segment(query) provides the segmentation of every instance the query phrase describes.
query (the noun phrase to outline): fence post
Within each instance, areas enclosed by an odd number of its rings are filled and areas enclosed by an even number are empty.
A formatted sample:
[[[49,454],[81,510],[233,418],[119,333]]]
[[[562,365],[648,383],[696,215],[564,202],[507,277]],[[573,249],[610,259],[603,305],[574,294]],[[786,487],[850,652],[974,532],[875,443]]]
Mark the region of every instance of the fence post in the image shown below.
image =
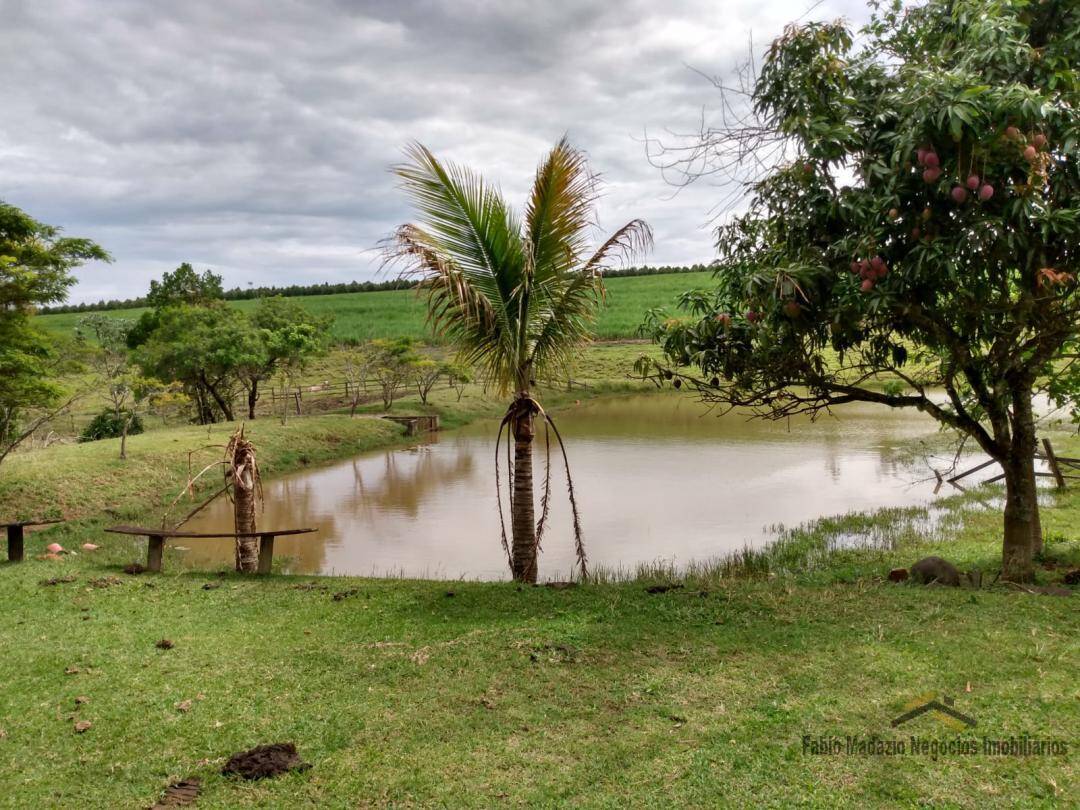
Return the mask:
[[[294,395],[296,414],[299,415],[301,414],[301,396],[298,390]]]
[[[1067,486],[1051,444],[1048,438],[1044,438],[1042,441],[1045,452],[1047,462],[1056,480],[1058,489],[1063,489]]]

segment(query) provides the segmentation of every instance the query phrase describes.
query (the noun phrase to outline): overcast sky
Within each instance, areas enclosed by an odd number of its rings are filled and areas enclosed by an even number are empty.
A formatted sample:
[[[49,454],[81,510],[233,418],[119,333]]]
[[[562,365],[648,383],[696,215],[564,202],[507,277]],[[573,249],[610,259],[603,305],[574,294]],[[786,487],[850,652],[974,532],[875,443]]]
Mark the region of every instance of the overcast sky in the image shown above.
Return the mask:
[[[606,180],[599,221],[609,230],[636,216],[651,222],[657,239],[649,264],[706,262],[714,255],[708,212],[722,194],[703,182],[676,195],[646,159],[642,135],[694,130],[716,104],[716,90],[696,71],[725,76],[745,56],[750,36],[763,46],[789,21],[804,15],[814,0],[474,0],[378,1],[151,0],[0,0],[0,198],[74,235],[93,237],[114,255],[116,264],[84,267],[73,301],[142,295],[151,279],[185,261],[220,272],[230,286],[372,279],[378,271],[377,242],[411,215],[388,170],[409,140],[420,140],[442,157],[470,164],[499,185],[518,208],[540,157],[565,131]],[[865,19],[861,0],[824,0],[808,17]]]

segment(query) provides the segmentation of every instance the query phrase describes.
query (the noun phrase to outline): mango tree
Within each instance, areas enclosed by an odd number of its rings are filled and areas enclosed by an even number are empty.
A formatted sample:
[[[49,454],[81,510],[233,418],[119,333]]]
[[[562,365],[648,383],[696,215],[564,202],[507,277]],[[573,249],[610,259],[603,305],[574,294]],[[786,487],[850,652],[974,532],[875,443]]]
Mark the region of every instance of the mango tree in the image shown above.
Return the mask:
[[[750,206],[718,228],[717,289],[684,296],[687,319],[652,318],[652,331],[667,355],[659,376],[692,385],[708,400],[778,419],[859,401],[916,408],[973,440],[1004,469],[1006,490],[1002,558],[1005,579],[1030,581],[1041,541],[1034,471],[1037,427],[1032,398],[1047,391],[1058,404],[1075,403],[1080,332],[1080,299],[1076,284],[1080,247],[1080,75],[1080,6],[1068,0],[1035,3],[931,0],[923,5],[880,10],[857,42],[844,22],[791,26],[768,48],[739,125],[706,132],[696,152],[710,171],[749,172]]]

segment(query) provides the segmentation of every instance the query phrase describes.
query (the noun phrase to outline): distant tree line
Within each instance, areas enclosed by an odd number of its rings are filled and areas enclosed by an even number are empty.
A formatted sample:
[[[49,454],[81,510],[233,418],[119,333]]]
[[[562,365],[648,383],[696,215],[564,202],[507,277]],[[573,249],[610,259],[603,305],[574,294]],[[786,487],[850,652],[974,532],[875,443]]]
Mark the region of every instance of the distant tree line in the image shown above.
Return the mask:
[[[280,286],[238,287],[227,290],[219,290],[214,297],[221,300],[245,300],[275,297],[296,297],[409,289],[416,286],[417,280],[397,278],[385,281],[354,281],[341,283],[299,284]],[[37,312],[45,314],[81,313],[110,310],[155,307],[151,291],[150,295],[127,299],[102,300],[92,303],[68,304],[40,307]],[[703,264],[695,264],[688,266],[644,266],[607,270],[604,274],[605,278],[656,275],[707,271],[710,266]]]

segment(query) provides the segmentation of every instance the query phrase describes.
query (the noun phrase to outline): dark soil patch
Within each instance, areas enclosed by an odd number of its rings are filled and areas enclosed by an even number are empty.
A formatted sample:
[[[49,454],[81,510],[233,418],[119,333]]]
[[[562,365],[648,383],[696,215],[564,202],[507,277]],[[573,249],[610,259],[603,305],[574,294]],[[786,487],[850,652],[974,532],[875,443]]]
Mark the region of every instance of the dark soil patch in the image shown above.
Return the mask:
[[[559,590],[563,590],[575,588],[578,586],[578,582],[566,581],[553,581],[544,583],[543,586],[550,589]]]
[[[190,778],[172,784],[167,787],[163,796],[151,810],[159,808],[183,806],[193,804],[197,799],[201,791],[201,783],[199,779]]]
[[[164,637],[163,639],[157,641],[155,645],[158,649],[167,650],[173,649],[175,645],[173,641]]]
[[[332,597],[333,601],[341,601],[347,598],[355,596],[361,592],[355,588],[335,593]]]
[[[1065,574],[1063,578],[1063,582],[1068,585],[1080,585],[1080,569],[1073,569]]]
[[[669,583],[667,584],[659,584],[650,586],[645,589],[648,594],[662,594],[685,587],[682,583]]]
[[[232,755],[222,770],[223,775],[237,775],[247,780],[255,780],[272,777],[294,770],[306,770],[312,766],[300,760],[295,744],[291,743],[279,743],[259,746],[250,750]]]
[[[202,587],[203,590],[212,590],[216,589],[220,587],[220,583],[216,582],[206,582]]]
[[[307,583],[302,583],[291,586],[291,588],[297,590],[312,591],[316,590],[325,591],[329,589],[328,586],[313,582],[309,582]]]
[[[147,570],[145,566],[137,562],[130,563],[122,569],[125,574],[134,575],[138,575],[143,573]]]

